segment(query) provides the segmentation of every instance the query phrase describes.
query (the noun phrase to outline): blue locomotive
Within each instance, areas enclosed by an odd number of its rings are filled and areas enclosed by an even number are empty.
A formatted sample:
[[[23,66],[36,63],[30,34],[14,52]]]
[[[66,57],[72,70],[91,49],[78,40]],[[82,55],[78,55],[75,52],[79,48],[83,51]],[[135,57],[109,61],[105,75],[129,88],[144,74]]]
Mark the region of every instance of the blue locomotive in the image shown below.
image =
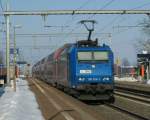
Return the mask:
[[[78,99],[85,100],[114,100],[113,94],[114,86],[114,81],[113,68],[114,62],[113,53],[110,47],[104,44],[102,46],[98,45],[98,40],[93,41],[89,39],[87,40],[83,40],[76,42],[78,43],[70,44],[66,44],[62,47],[58,49],[57,50],[34,65],[32,69],[33,75],[35,77],[45,81],[53,85],[78,98]]]

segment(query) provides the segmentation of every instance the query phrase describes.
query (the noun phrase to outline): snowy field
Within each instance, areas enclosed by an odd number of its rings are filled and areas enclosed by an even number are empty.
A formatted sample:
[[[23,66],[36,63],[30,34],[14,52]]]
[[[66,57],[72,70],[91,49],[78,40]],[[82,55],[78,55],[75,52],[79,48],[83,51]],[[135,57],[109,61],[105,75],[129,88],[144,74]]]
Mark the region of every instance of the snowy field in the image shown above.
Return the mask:
[[[18,79],[17,86],[17,91],[15,92],[13,92],[12,88],[8,87],[7,86],[4,90],[5,91],[4,93],[0,95],[0,120],[44,120],[44,119],[36,101],[36,99],[34,95],[30,90],[28,84],[26,80]],[[0,93],[2,93],[4,91],[1,89],[0,88]]]

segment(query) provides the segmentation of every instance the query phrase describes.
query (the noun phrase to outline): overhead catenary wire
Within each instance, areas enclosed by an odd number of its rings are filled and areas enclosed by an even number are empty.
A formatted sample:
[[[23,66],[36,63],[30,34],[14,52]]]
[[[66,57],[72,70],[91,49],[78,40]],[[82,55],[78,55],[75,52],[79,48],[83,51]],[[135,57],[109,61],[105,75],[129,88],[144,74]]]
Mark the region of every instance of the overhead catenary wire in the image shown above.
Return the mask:
[[[107,28],[113,23],[121,16],[125,14],[120,14],[122,15],[119,15],[114,18],[112,19],[114,20],[112,20],[101,29],[100,30],[101,31],[103,31]],[[133,10],[138,8],[138,9],[148,5],[150,4],[150,2],[146,3],[145,3],[141,5],[131,9],[129,10]],[[113,0],[110,1],[102,7],[103,9],[107,7],[109,5],[115,1]],[[67,38],[68,38],[69,34],[71,33],[79,27],[77,26],[69,32],[67,36],[64,37]],[[92,16],[93,17],[95,14]],[[99,30],[98,30],[98,31],[99,31]]]
[[[111,3],[115,1],[116,0],[112,0],[110,1],[105,4],[103,4],[105,5],[100,8],[101,10],[105,8],[111,4]],[[79,10],[85,6],[91,1],[89,0],[88,1],[84,3],[81,7],[78,8]],[[88,19],[89,19],[96,15],[97,14],[93,14],[93,15],[87,18]],[[72,23],[74,20],[71,21],[71,22]],[[65,22],[68,23],[70,21]],[[76,11],[76,10],[75,9],[75,11]]]
[[[103,31],[107,28],[111,26],[109,25],[111,25],[121,16],[125,14],[120,14],[122,15],[119,15],[114,18],[107,24],[97,31]],[[139,6],[135,7],[129,10],[133,10],[141,8],[145,6],[150,5],[150,2],[146,2],[148,3],[145,3]]]
[[[116,0],[112,0],[110,1],[100,8],[100,10],[103,10],[104,9],[115,1]],[[92,19],[92,17],[93,17],[97,14],[94,14],[89,17],[86,19]]]
[[[0,2],[1,10],[4,11],[3,7],[2,0],[0,0]]]
[[[146,2],[148,3],[145,3],[141,5],[134,8],[132,9],[138,9],[144,7],[148,5],[150,5],[150,2]]]
[[[92,1],[90,0],[88,0],[82,4],[79,8],[76,9],[79,10],[83,8],[88,4],[90,4],[88,3]],[[69,25],[74,21],[75,20],[73,20],[75,16],[73,15],[72,19],[65,22],[64,26]],[[75,11],[76,11],[76,10],[75,9]],[[69,24],[68,25],[68,23],[69,23]]]
[[[127,28],[123,30],[118,32],[113,33],[113,36],[116,35],[114,36],[118,35],[123,32],[127,32],[127,31],[132,29],[135,28],[144,28],[145,27],[150,28],[150,26],[146,26],[137,24],[138,25],[134,25],[124,26],[117,26],[115,27],[122,28]]]
[[[105,5],[100,8],[100,9],[104,9],[105,8],[114,2],[116,0],[112,0],[108,2],[105,4]],[[65,36],[65,38],[64,39],[68,37],[71,33],[79,27],[80,26],[77,26],[71,30],[68,34],[69,35]],[[90,17],[90,18],[94,17],[96,14],[95,14]],[[89,18],[88,17],[88,19],[89,19]]]

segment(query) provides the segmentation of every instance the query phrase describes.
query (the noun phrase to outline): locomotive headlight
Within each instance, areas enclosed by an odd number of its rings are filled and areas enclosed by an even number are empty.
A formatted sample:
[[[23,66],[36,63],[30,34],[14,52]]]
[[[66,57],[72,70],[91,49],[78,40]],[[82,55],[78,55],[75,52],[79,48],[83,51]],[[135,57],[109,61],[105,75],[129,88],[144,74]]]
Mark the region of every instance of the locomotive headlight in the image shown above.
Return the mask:
[[[109,81],[111,79],[109,77],[105,77],[104,76],[103,81]]]
[[[84,79],[86,78],[80,78],[77,80],[82,81],[86,80]]]
[[[95,65],[92,65],[92,68],[95,68]]]

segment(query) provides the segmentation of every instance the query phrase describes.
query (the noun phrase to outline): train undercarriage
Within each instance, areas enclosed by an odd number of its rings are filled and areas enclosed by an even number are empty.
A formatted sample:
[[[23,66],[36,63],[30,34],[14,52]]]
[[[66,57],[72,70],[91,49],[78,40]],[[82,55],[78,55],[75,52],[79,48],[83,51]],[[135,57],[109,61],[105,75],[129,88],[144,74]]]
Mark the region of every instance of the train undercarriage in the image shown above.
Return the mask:
[[[110,103],[112,103],[116,100],[115,99],[113,95],[114,94],[113,91],[113,86],[111,85],[104,85],[106,84],[100,85],[81,85],[76,88],[72,88],[66,87],[60,84],[55,84],[55,88],[56,87],[61,90],[74,97],[82,101],[101,101],[101,102],[105,101],[106,103],[106,101]]]

